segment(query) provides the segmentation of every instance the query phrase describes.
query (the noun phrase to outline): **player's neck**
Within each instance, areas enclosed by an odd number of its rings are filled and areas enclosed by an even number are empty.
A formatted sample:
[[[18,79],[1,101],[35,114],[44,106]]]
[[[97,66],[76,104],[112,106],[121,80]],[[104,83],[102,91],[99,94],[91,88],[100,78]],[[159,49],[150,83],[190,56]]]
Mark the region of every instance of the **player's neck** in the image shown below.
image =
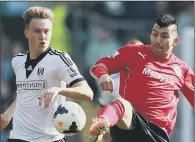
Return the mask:
[[[42,50],[35,50],[31,48],[29,48],[30,54],[30,59],[36,59],[48,48],[46,48]]]
[[[169,59],[171,55],[171,53],[170,53],[166,55],[159,56],[152,53],[154,55],[152,56],[158,59]]]
[[[153,58],[160,60],[169,60],[171,56],[171,52],[165,55],[157,55],[151,51],[151,55],[152,53]]]

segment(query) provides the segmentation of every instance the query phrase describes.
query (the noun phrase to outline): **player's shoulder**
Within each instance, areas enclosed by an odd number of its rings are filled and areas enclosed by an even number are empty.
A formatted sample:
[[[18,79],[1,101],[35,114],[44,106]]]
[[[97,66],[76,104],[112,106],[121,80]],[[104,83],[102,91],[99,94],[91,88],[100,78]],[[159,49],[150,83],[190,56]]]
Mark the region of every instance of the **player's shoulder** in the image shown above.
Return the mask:
[[[129,56],[129,54],[134,55],[136,55],[133,57],[137,57],[135,56],[141,54],[139,53],[143,54],[147,54],[148,52],[149,46],[147,45],[124,45],[126,46],[122,46],[117,52],[120,52],[117,54],[121,54],[122,56],[122,54],[126,56]],[[116,53],[115,54],[116,56]]]
[[[182,70],[187,71],[189,69],[189,65],[186,64],[188,63],[186,63],[178,57],[172,53],[172,61],[174,64],[178,64],[176,65],[182,69]]]
[[[27,54],[23,53],[18,53],[14,55],[14,57],[18,57],[25,56]]]
[[[19,61],[19,62],[27,60],[26,59],[27,53],[17,53],[17,55],[16,53],[12,59],[12,62],[16,62]]]
[[[51,48],[48,53],[50,54],[52,58],[55,58],[52,60],[56,63],[59,63],[64,62],[67,66],[71,66],[73,64],[70,56],[67,52],[58,50]]]
[[[149,46],[150,45],[126,45],[121,48],[123,48],[129,50],[143,51],[148,50]]]
[[[62,56],[68,56],[66,55],[70,56],[69,55],[67,52],[58,50],[51,48],[50,49],[48,53],[51,55],[57,56],[56,57],[64,55]]]

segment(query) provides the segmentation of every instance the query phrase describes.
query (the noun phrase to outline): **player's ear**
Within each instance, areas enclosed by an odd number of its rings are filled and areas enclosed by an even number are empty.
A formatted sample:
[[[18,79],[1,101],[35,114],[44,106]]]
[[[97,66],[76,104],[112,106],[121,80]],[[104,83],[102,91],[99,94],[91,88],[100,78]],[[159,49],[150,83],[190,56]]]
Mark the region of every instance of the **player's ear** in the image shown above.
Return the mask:
[[[177,45],[177,44],[179,41],[179,37],[176,37],[173,42],[173,46]]]
[[[26,28],[24,30],[24,34],[27,39],[28,37],[28,32]]]

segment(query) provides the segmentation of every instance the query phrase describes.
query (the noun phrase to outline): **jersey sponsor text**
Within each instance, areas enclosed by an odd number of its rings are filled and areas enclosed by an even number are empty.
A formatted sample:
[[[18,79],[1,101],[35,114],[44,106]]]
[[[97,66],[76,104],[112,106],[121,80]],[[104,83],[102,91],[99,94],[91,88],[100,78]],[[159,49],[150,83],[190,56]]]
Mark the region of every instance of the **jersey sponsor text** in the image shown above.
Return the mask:
[[[174,85],[175,82],[174,82],[173,78],[165,74],[159,73],[148,68],[144,68],[142,74],[145,74],[157,79],[158,79],[162,82],[164,82],[168,83],[172,85]]]
[[[17,89],[18,91],[25,90],[42,90],[47,88],[47,81],[45,80],[34,80],[30,81],[17,81],[16,83]]]

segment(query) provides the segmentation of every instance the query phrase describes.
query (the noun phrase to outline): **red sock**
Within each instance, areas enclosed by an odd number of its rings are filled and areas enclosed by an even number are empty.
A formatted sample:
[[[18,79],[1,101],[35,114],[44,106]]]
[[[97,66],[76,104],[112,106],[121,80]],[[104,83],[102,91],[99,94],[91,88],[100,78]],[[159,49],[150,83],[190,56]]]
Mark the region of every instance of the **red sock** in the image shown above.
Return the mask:
[[[116,100],[115,102],[111,103],[111,104],[104,107],[100,110],[97,116],[97,117],[101,117],[107,119],[109,122],[111,127],[115,125],[117,122],[123,118],[125,110],[124,106],[120,100]]]

